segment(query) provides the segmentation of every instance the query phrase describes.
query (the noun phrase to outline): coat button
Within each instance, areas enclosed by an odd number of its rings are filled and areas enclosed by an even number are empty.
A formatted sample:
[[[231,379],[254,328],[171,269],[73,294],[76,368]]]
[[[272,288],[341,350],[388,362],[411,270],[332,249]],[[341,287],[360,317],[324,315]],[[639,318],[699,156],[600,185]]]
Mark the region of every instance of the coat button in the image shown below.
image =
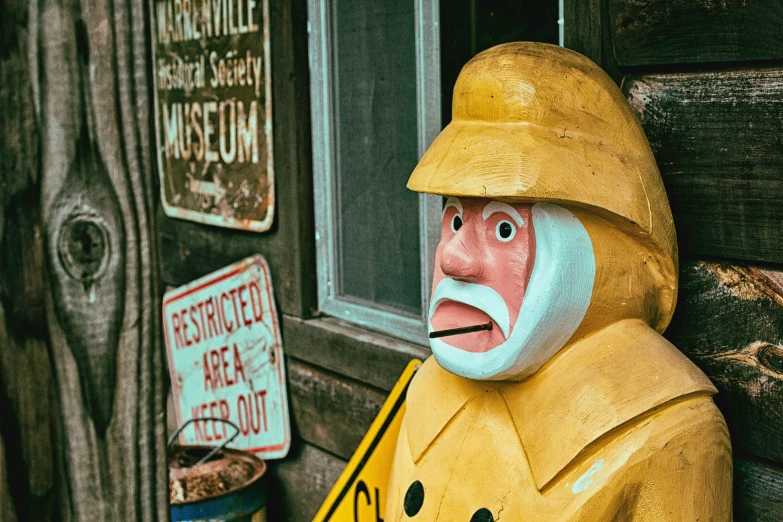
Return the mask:
[[[491,512],[486,508],[481,508],[474,513],[469,522],[494,522],[494,518]]]
[[[416,516],[420,510],[423,504],[424,496],[424,489],[422,483],[419,481],[415,481],[409,486],[404,499],[404,512],[410,517]]]

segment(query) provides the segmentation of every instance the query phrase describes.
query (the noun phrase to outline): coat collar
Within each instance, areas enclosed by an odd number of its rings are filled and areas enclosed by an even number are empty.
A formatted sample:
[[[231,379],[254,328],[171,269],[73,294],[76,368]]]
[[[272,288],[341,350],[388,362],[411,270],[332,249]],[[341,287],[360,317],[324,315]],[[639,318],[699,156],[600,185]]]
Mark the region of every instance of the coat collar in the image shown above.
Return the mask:
[[[423,365],[409,387],[407,414],[408,438],[414,462],[418,460],[451,420],[470,402],[488,393],[500,393],[505,400],[515,427],[528,459],[537,486],[540,491],[574,460],[603,435],[672,400],[695,393],[713,394],[718,392],[703,373],[671,344],[642,321],[626,320],[612,325],[567,347],[533,376],[521,382],[472,381],[452,374],[442,369],[431,356]]]

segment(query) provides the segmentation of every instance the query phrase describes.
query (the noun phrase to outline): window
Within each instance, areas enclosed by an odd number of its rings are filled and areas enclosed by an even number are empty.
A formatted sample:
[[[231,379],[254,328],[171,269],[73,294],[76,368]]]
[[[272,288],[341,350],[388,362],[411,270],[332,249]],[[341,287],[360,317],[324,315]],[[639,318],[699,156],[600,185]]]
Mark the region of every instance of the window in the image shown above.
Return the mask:
[[[442,197],[415,194],[404,186],[416,163],[451,114],[451,92],[461,67],[477,52],[505,41],[530,40],[558,43],[558,0],[452,0],[441,9],[437,0],[309,0],[309,39],[319,309],[324,313],[410,341],[426,344],[426,322],[435,248],[439,239]]]
[[[408,176],[440,128],[441,102],[437,0],[311,0],[309,4],[310,55],[319,308],[325,313],[414,342],[426,342],[425,324],[434,252],[438,240],[442,198],[413,193],[404,188]]]

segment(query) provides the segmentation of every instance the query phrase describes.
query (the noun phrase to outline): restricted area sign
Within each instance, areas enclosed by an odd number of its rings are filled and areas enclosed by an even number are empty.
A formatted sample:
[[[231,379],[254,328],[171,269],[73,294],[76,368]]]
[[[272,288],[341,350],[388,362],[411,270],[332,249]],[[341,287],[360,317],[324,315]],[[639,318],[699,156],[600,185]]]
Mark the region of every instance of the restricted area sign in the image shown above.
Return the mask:
[[[412,377],[421,365],[421,360],[411,360],[385,402],[381,410],[316,515],[312,522],[375,522],[383,520],[390,472],[393,462],[397,441],[405,411],[405,396]]]
[[[277,312],[274,303],[269,267],[262,256],[254,256],[234,264],[177,289],[166,292],[163,303],[163,317],[169,367],[178,425],[192,419],[210,417],[230,420],[239,427],[239,435],[229,446],[250,451],[265,459],[283,458],[290,447],[290,429],[283,355]],[[182,444],[220,445],[234,433],[226,423],[203,420],[194,422],[183,431],[179,438]]]

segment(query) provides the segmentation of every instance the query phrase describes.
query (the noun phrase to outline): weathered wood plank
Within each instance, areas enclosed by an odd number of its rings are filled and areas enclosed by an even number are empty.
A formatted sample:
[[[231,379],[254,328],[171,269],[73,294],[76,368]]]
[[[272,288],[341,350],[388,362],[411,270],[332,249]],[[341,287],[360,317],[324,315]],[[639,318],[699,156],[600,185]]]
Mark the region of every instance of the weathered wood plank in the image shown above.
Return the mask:
[[[48,349],[44,301],[46,288],[43,276],[43,247],[38,198],[40,176],[37,126],[29,54],[30,36],[36,32],[27,22],[27,2],[5,2],[0,7],[0,17],[3,27],[0,43],[0,182],[0,520],[49,520],[57,510],[57,416]]]
[[[610,0],[610,18],[612,22],[614,53],[620,66],[627,66],[768,60],[780,60],[783,56],[783,4],[776,0],[731,0],[720,2],[705,0]]]
[[[453,87],[463,66],[476,54],[495,45],[507,42],[522,41],[533,41],[557,44],[559,28],[558,23],[558,2],[539,2],[533,1],[511,2],[484,2],[472,0],[452,0],[447,3],[441,3],[439,28],[441,37],[440,58],[441,69],[443,122],[450,122],[451,115]]]
[[[725,264],[686,261],[681,268],[680,298],[672,323],[665,335],[704,370],[719,390],[716,401],[727,421],[734,449],[778,462],[783,463],[783,332],[783,272]]]
[[[623,91],[640,118],[660,168],[674,215],[681,253],[688,255],[705,255],[748,260],[783,262],[783,169],[783,135],[778,131],[783,116],[783,69],[773,68],[714,72],[667,74],[654,74],[626,77]]]
[[[283,340],[286,353],[309,363],[381,389],[385,391],[390,391],[411,359],[425,360],[431,353],[428,348],[412,344],[366,330],[332,318],[320,318],[305,321],[285,314],[283,318]]]
[[[766,462],[743,458],[735,458],[734,473],[734,520],[738,522],[778,522],[783,519],[783,467],[774,466]]]
[[[612,34],[608,8],[609,0],[564,0],[563,8],[564,30],[564,47],[574,50],[586,56],[603,68],[612,79],[619,83],[622,77],[615,58],[612,41]]]
[[[602,48],[601,33],[602,29],[601,6],[602,0],[564,0],[564,46],[586,56],[597,63],[601,64]]]
[[[268,510],[268,521],[300,522],[310,522],[345,466],[345,462],[313,446],[302,444],[296,444],[285,460],[268,463],[269,467],[268,487],[270,492]]]
[[[49,288],[46,305],[61,430],[61,460],[64,467],[60,482],[68,488],[62,494],[61,517],[74,520],[164,520],[168,518],[160,309],[160,291],[153,206],[154,186],[151,158],[149,73],[144,0],[99,0],[80,3],[44,1],[31,10],[30,26],[37,29],[31,69],[41,130],[41,212],[46,249],[44,258]]]
[[[378,390],[351,380],[340,377],[289,357],[287,363],[288,389],[290,393],[294,424],[301,438],[346,460],[350,458],[386,399],[386,394]]]
[[[15,522],[19,520],[14,502],[14,497],[11,492],[10,483],[8,474],[9,470],[9,466],[4,443],[0,438],[0,471],[3,471],[0,475],[0,519],[10,522]]]
[[[161,252],[161,264],[164,280],[167,284],[178,287],[242,259],[260,253],[266,258],[270,265],[274,289],[282,312],[298,315],[309,314],[309,310],[302,309],[297,303],[303,303],[304,293],[299,290],[298,284],[311,285],[315,296],[315,281],[308,279],[308,284],[300,282],[305,273],[298,270],[297,255],[293,250],[286,247],[279,228],[267,234],[259,234],[218,228],[166,217],[160,207],[158,214]],[[280,207],[277,211],[276,224],[272,227],[282,227],[286,212]],[[278,191],[285,182],[281,178],[277,184]],[[282,206],[281,199],[278,195],[278,204]]]
[[[42,272],[43,266],[43,248],[38,220],[37,201],[33,195],[37,187],[30,182],[30,186],[8,198],[3,206],[5,211],[0,219],[0,405],[0,438],[4,441],[6,466],[0,468],[10,489],[17,520],[45,520],[51,518],[57,507],[56,421],[57,416],[44,308],[45,288]],[[9,181],[8,186],[33,181],[26,176],[20,176],[15,183]],[[0,186],[5,181],[0,174]]]
[[[314,226],[310,135],[309,80],[306,22],[306,0],[287,1],[270,0],[270,20],[272,55],[274,158],[276,199],[275,222],[268,233],[258,234],[206,226],[167,217],[158,209],[162,274],[165,282],[174,286],[179,286],[246,257],[259,253],[265,256],[270,265],[276,294],[281,312],[303,317],[311,317],[316,306]]]
[[[315,263],[315,236],[312,182],[312,168],[309,73],[307,0],[272,0],[270,4],[274,117],[276,189],[278,221],[277,245],[270,247],[279,253],[280,285],[276,286],[276,295],[281,307],[281,313],[289,313],[302,317],[311,317],[317,306]]]

